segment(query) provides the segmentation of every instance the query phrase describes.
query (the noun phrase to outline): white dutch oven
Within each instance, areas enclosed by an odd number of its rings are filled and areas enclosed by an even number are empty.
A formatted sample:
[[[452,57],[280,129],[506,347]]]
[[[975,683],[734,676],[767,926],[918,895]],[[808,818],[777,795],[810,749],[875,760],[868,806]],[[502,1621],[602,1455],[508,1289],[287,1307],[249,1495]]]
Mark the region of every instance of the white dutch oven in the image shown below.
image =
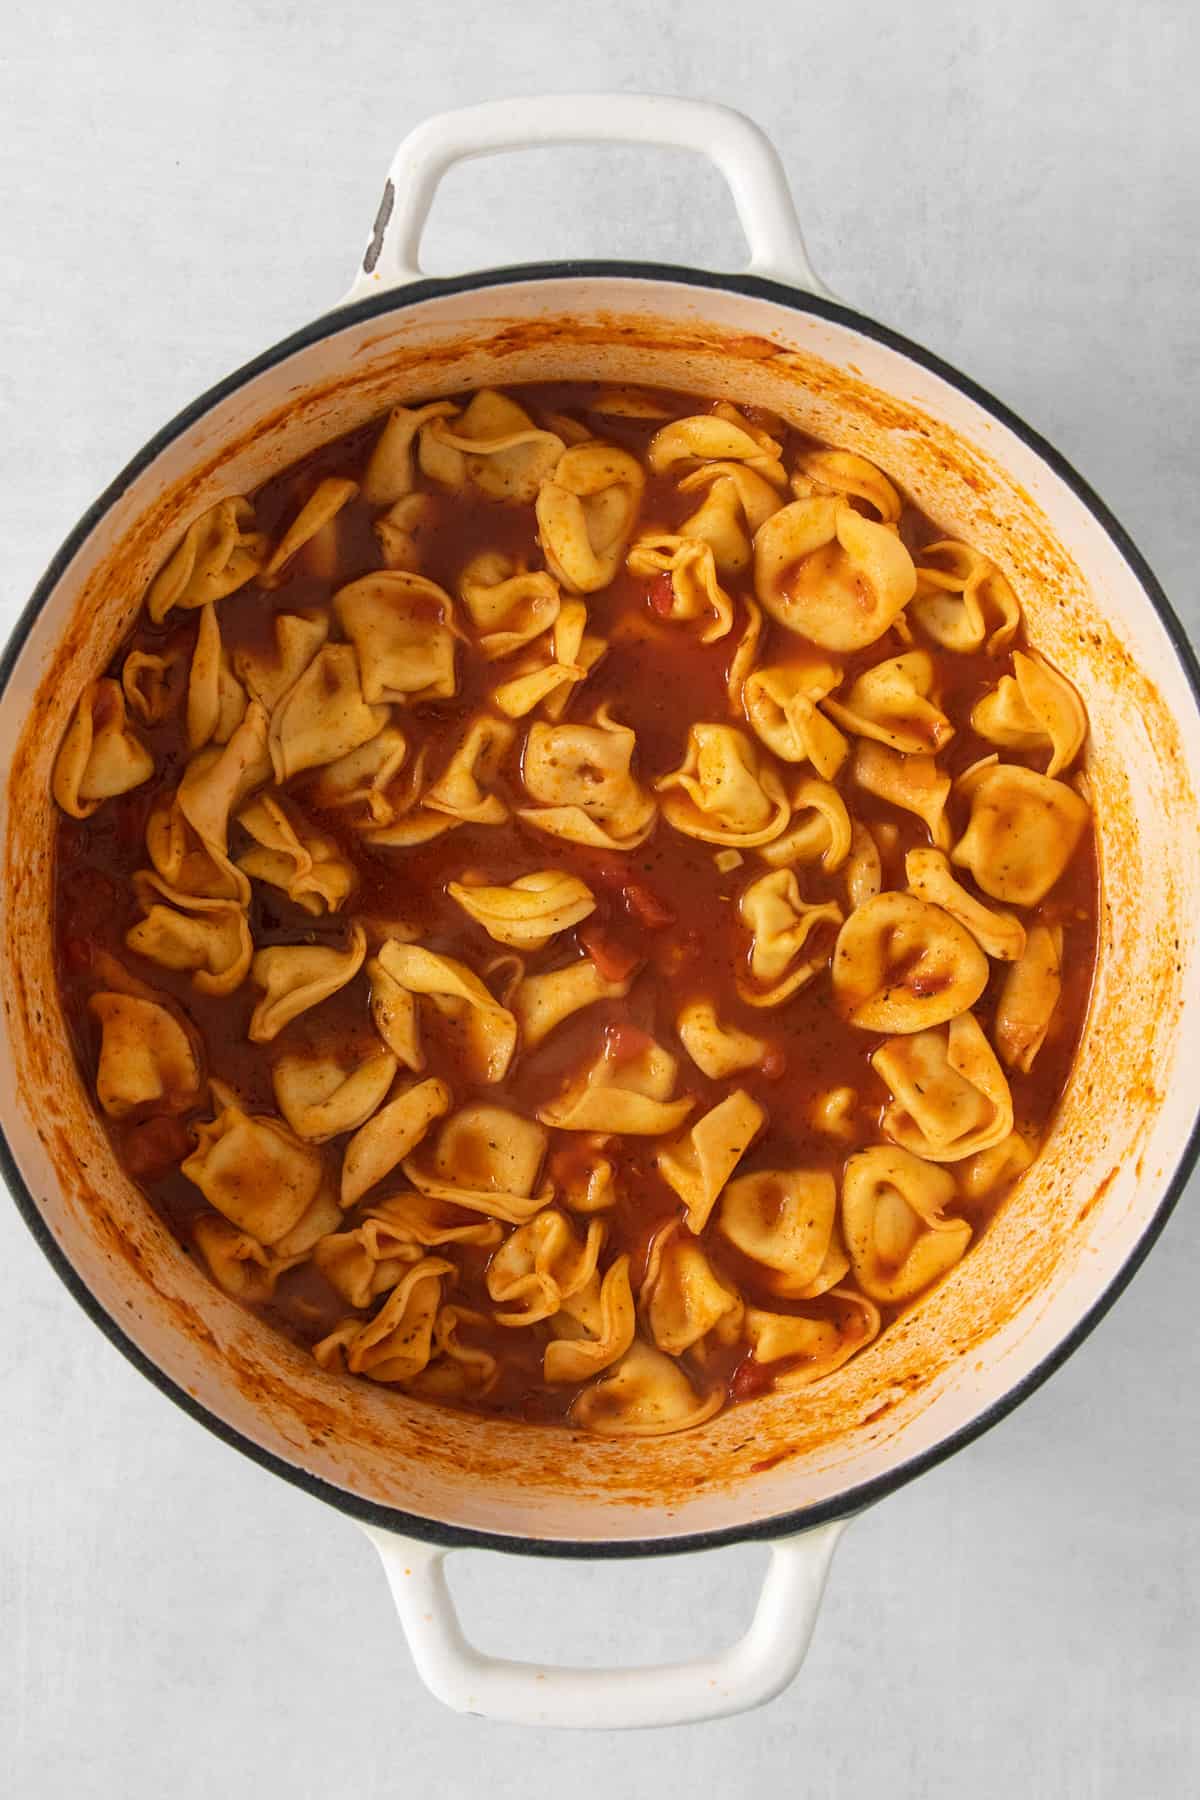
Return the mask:
[[[96,1322],[146,1375],[228,1443],[362,1522],[379,1547],[421,1675],[455,1708],[538,1724],[624,1726],[687,1721],[737,1711],[776,1694],[801,1664],[840,1523],[980,1433],[1030,1392],[1086,1335],[1151,1247],[1197,1152],[1195,1067],[1200,1001],[1197,665],[1161,591],[1127,536],[1064,460],[994,400],[929,354],[828,298],[809,268],[780,163],[756,128],[723,108],[667,98],[585,96],[486,106],[428,121],[400,147],[361,272],[345,304],[204,394],[150,443],[81,520],[35,592],[0,665],[0,752],[12,771],[5,806],[4,1020],[0,1050],[5,1172],[17,1204],[65,1282]],[[652,1442],[616,1442],[447,1413],[369,1385],[332,1378],[218,1292],[158,1222],[117,1166],[75,1069],[60,1016],[52,959],[50,766],[77,693],[110,659],[167,544],[218,496],[247,491],[315,446],[396,403],[491,383],[591,376],[665,385],[767,405],[816,435],[876,459],[940,525],[998,557],[1020,593],[1033,639],[1083,692],[1093,726],[1089,757],[1106,891],[1097,984],[1075,1071],[1043,1154],[982,1242],[943,1285],[823,1388],[731,1409],[698,1432]],[[685,147],[709,156],[728,179],[752,253],[748,273],[732,276],[639,264],[544,265],[439,281],[419,276],[418,240],[439,177],[458,159],[524,144],[607,139]],[[689,1550],[754,1537],[775,1550],[750,1633],[718,1660],[653,1670],[552,1670],[484,1658],[462,1639],[442,1571],[456,1546],[603,1558]]]

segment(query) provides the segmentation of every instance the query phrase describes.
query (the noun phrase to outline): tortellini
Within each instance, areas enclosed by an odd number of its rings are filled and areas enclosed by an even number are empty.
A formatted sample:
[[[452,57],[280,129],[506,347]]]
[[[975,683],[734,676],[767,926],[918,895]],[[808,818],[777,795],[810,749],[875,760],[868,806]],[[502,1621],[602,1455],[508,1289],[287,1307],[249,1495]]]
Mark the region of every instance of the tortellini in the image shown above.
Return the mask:
[[[305,911],[315,916],[340,910],[353,890],[355,882],[354,866],[340,854],[334,841],[301,819],[272,795],[258,795],[238,813],[237,822],[254,842],[237,859],[237,865],[247,877],[277,888]]]
[[[292,1020],[340,990],[357,975],[366,955],[366,938],[361,926],[353,925],[345,951],[327,945],[273,945],[255,953],[251,966],[252,979],[264,992],[250,1020],[249,1035],[252,1042],[269,1042]]]
[[[761,1285],[781,1297],[799,1300],[816,1298],[838,1285],[848,1273],[849,1261],[841,1242],[837,1221],[838,1188],[833,1175],[823,1169],[765,1170],[737,1178],[724,1189],[717,1223],[722,1234],[762,1270]]]
[[[343,1133],[356,1131],[380,1107],[392,1085],[399,1061],[391,1052],[382,1051],[349,1068],[332,1055],[305,1055],[285,1052],[272,1066],[272,1084],[278,1108],[295,1134],[306,1141],[320,1143]]]
[[[666,819],[677,830],[703,841],[742,848],[767,843],[783,831],[790,817],[790,805],[777,771],[760,756],[755,745],[744,733],[731,726],[703,723],[691,726],[683,764],[656,782]]]
[[[703,541],[711,550],[718,570],[725,575],[739,575],[751,563],[753,538],[758,529],[784,502],[775,485],[746,463],[720,461],[703,463],[677,482],[680,494],[698,492],[704,496],[696,511],[688,515],[679,527],[682,536]]]
[[[696,1235],[704,1230],[717,1199],[746,1150],[766,1122],[766,1112],[744,1089],[735,1090],[697,1120],[682,1138],[668,1142],[658,1150],[655,1159],[659,1173],[685,1204],[687,1228]]]
[[[435,417],[421,427],[419,453],[421,470],[433,480],[452,489],[461,489],[469,483],[490,499],[516,504],[533,502],[563,456],[564,442],[555,433],[536,427],[527,412],[508,396],[488,389],[477,391],[461,415]]]
[[[252,1116],[233,1104],[224,1108],[211,1123],[196,1127],[196,1147],[181,1165],[182,1172],[200,1189],[207,1201],[231,1223],[265,1245],[280,1246],[318,1204],[326,1176],[325,1158],[319,1148],[301,1141],[279,1121],[267,1116]]]
[[[459,594],[477,632],[480,652],[489,661],[507,658],[552,628],[562,608],[558,584],[544,571],[529,572],[503,553],[485,552],[472,560],[459,576]]]
[[[781,444],[755,426],[732,406],[722,403],[711,412],[675,420],[654,435],[648,449],[648,463],[654,474],[688,472],[701,464],[721,462],[741,464],[776,487],[784,487],[786,479],[781,460]]]
[[[560,719],[578,683],[584,682],[608,650],[606,640],[587,630],[587,610],[582,601],[568,600],[561,605],[552,630],[540,639],[538,647],[519,663],[517,673],[493,689],[491,703],[508,718],[523,718],[538,709],[549,719]]]
[[[688,1094],[673,1099],[678,1067],[675,1057],[652,1040],[632,1056],[623,1055],[607,1042],[604,1053],[567,1086],[555,1101],[539,1109],[538,1116],[542,1123],[560,1130],[618,1132],[636,1136],[655,1136],[677,1129],[695,1107],[694,1098]]]
[[[683,520],[679,528],[679,536],[703,549],[712,564],[714,582],[718,571],[728,576],[738,573],[748,565],[752,552],[752,540],[737,484],[726,475],[715,473],[704,485],[704,496],[696,510]],[[691,473],[706,475],[723,465],[701,465],[701,469]],[[678,486],[681,492],[687,491],[685,484],[692,478],[685,476]],[[776,502],[775,490],[764,482],[762,484]],[[745,469],[745,476],[754,481],[762,479]]]
[[[254,529],[254,509],[246,498],[236,497],[222,500],[190,524],[180,544],[148,588],[145,603],[149,618],[157,626],[175,606],[187,609],[203,606],[234,592],[256,576],[266,560],[269,546],[266,536]]]
[[[161,725],[171,713],[179,697],[180,688],[179,675],[183,659],[178,651],[162,655],[133,650],[125,659],[121,671],[121,688],[129,711],[144,725]],[[213,609],[207,608],[201,614],[202,620]]]
[[[791,482],[792,491],[799,499],[815,495],[842,496],[863,502],[871,507],[882,525],[896,525],[901,518],[901,499],[894,486],[880,470],[866,459],[852,452],[822,449],[803,452],[797,460]]]
[[[509,886],[468,885],[456,882],[448,883],[447,891],[464,912],[500,944],[527,950],[542,950],[552,937],[586,919],[595,909],[595,898],[585,882],[575,876],[550,870],[533,872],[516,878]]]
[[[658,533],[639,538],[628,553],[627,566],[632,575],[643,579],[663,575],[669,578],[671,593],[670,607],[665,615],[673,620],[688,622],[708,619],[698,637],[701,644],[708,644],[727,636],[733,625],[733,603],[718,579],[713,551],[709,544],[683,534]]]
[[[979,1152],[959,1165],[955,1171],[964,1201],[969,1204],[988,1198],[1002,1182],[1008,1186],[1030,1167],[1037,1153],[1037,1141],[1026,1131],[1014,1131],[1009,1137],[988,1149]]]
[[[650,1334],[657,1348],[677,1358],[714,1332],[718,1340],[735,1343],[745,1310],[739,1293],[715,1271],[702,1248],[681,1232],[677,1221],[657,1234],[652,1246],[640,1298]]]
[[[244,717],[250,696],[234,673],[229,655],[223,646],[215,602],[199,609],[196,641],[188,673],[186,712],[188,746],[193,751],[199,751],[211,742],[226,744]]]
[[[226,745],[209,747],[192,758],[185,769],[173,805],[181,821],[190,827],[207,853],[223,870],[232,870],[228,860],[229,820],[246,798],[267,781],[271,772],[268,717],[260,702],[252,701]],[[160,873],[176,887],[191,885],[177,878],[154,858]],[[235,889],[240,895],[249,887],[243,876]]]
[[[630,1281],[628,1255],[617,1256],[601,1280],[596,1274],[579,1292],[566,1298],[551,1327],[559,1336],[544,1349],[543,1375],[549,1383],[571,1383],[583,1381],[607,1368],[626,1355],[634,1341],[636,1318]]]
[[[990,1044],[974,1015],[967,1011],[945,1025],[889,1039],[872,1054],[871,1063],[894,1095],[882,1118],[883,1130],[892,1140],[922,1158],[936,1162],[956,1162],[1007,1139],[1013,1127],[1013,1107],[1010,1089]]]
[[[760,1007],[778,1006],[807,984],[828,961],[835,929],[841,925],[843,914],[837,902],[810,904],[802,900],[794,872],[784,869],[762,876],[745,888],[739,903],[739,916],[751,934],[748,976],[738,976],[739,993],[748,1004]]]
[[[441,1297],[443,1279],[454,1274],[454,1265],[442,1258],[427,1257],[413,1266],[392,1291],[382,1309],[371,1320],[348,1319],[314,1347],[314,1355],[321,1367],[364,1375],[383,1383],[404,1383],[423,1371],[430,1359],[434,1324]]]
[[[394,796],[391,823],[367,828],[364,833],[369,842],[381,846],[407,847],[426,842],[464,823],[494,825],[505,823],[510,810],[495,788],[501,765],[514,740],[514,729],[507,721],[484,715],[472,720],[440,776],[420,792],[421,765],[415,765],[407,799],[403,802]]]
[[[537,805],[519,810],[521,819],[540,830],[574,843],[605,849],[633,849],[649,835],[657,816],[657,805],[632,773],[631,765],[636,745],[636,733],[614,719],[606,707],[601,707],[591,725],[534,723],[526,736],[522,772],[525,788]]]
[[[1019,959],[1025,950],[1026,930],[1014,914],[993,911],[968,892],[955,878],[944,852],[933,849],[917,849],[907,853],[905,865],[910,891],[918,897],[936,905],[966,927],[989,956],[1009,962]]]
[[[798,864],[820,863],[828,873],[838,869],[849,855],[853,839],[853,827],[845,803],[836,787],[818,777],[804,777],[795,785],[791,797],[791,823],[781,836],[758,848],[759,856],[774,867],[788,868]]]
[[[841,701],[827,694],[823,703],[826,711],[844,730],[856,736],[872,738],[904,754],[930,754],[941,750],[955,734],[949,719],[930,698],[934,680],[933,657],[917,649],[880,663],[858,676]]]
[[[491,1083],[505,1079],[517,1046],[517,1023],[512,1013],[499,1003],[475,973],[463,962],[419,946],[390,939],[379,950],[375,965],[399,988],[424,999],[463,1033],[475,1078]]]
[[[389,826],[412,806],[416,796],[411,789],[400,797],[393,792],[408,760],[408,744],[403,732],[390,723],[368,742],[316,770],[306,793],[317,808],[350,813],[354,823],[363,827]]]
[[[575,1013],[603,1000],[622,998],[629,992],[632,976],[614,980],[605,977],[591,957],[584,957],[560,968],[531,975],[523,975],[507,996],[507,1002],[519,1024],[524,1048],[530,1052],[544,1041],[556,1027]]]
[[[957,1187],[949,1172],[900,1148],[880,1146],[859,1152],[848,1160],[843,1177],[842,1215],[847,1247],[856,1281],[867,1297],[881,1304],[896,1304],[911,1300],[946,1273],[963,1257],[973,1232],[968,1221],[946,1215],[945,1209],[954,1202]]]
[[[268,744],[276,780],[283,783],[301,772],[339,759],[377,735],[388,721],[388,706],[367,703],[359,680],[359,664],[353,647],[345,644],[329,644],[319,651],[307,668],[277,704],[271,716]]]
[[[437,500],[427,493],[414,492],[400,497],[373,522],[373,528],[385,569],[420,574],[428,540],[432,538],[437,523],[439,511]]]
[[[679,493],[704,492],[705,498],[699,508],[684,521],[681,531],[685,535],[703,538],[712,548],[720,571],[735,574],[750,565],[753,537],[763,523],[784,503],[778,487],[746,462],[719,460],[702,463],[678,481]],[[741,518],[734,518],[734,502]]]
[[[731,1026],[722,1025],[711,1002],[695,999],[680,1010],[676,1025],[680,1040],[694,1063],[710,1080],[719,1080],[759,1065],[767,1047],[765,1041]]]
[[[361,697],[368,707],[449,698],[457,692],[456,651],[458,632],[451,596],[430,580],[402,571],[385,571],[363,577],[337,591],[332,602],[339,624],[352,644],[361,676]],[[376,733],[366,732],[333,754],[315,760],[328,763]],[[375,729],[388,722],[385,714]]]
[[[107,800],[141,786],[154,772],[154,759],[127,723],[125,697],[119,683],[105,677],[91,684],[80,701],[56,759],[53,778],[53,796],[64,812],[77,819],[88,819]]]
[[[422,1141],[434,1122],[449,1110],[452,1095],[444,1082],[435,1077],[414,1083],[373,1114],[353,1135],[343,1154],[340,1198],[343,1209],[352,1205],[398,1167]]]
[[[174,1223],[187,1178],[186,1241],[225,1296],[262,1311],[332,1375],[374,1379],[413,1398],[632,1440],[703,1428],[723,1407],[774,1390],[776,1420],[948,1277],[1034,1162],[1084,1018],[1095,936],[1086,712],[1077,690],[1028,644],[1017,593],[992,556],[932,531],[885,472],[855,451],[820,446],[761,405],[561,382],[401,404],[246,498],[223,498],[191,523],[145,591],[143,617],[125,643],[97,646],[51,773],[59,820],[56,929],[64,1007],[117,1157]],[[876,1356],[867,1353],[852,1407],[872,1417]],[[981,1259],[964,1300],[996,1276]],[[751,1454],[754,1421],[725,1441]],[[388,377],[406,395],[417,367]]]
[[[359,493],[358,484],[345,478],[331,477],[321,480],[275,546],[258,577],[259,585],[268,589],[278,587],[286,577],[288,566],[297,554],[304,550],[307,573],[331,580],[337,573],[338,553],[335,522],[337,515]]]
[[[372,450],[363,479],[362,490],[364,499],[373,506],[388,507],[412,492],[416,478],[416,442],[421,429],[434,419],[452,416],[458,410],[453,402],[442,400],[414,408],[399,406],[392,409]]]
[[[977,703],[971,715],[971,726],[980,736],[1007,749],[1021,751],[1050,751],[1046,774],[1049,778],[1061,774],[1078,756],[1087,732],[1087,717],[1078,695],[1068,682],[1040,658],[1013,651],[1013,675],[1002,677],[997,686]]]
[[[988,959],[971,933],[945,910],[911,894],[887,891],[855,909],[841,928],[833,954],[832,980],[834,1000],[846,1021],[866,1031],[916,1033],[949,1021],[972,1007],[988,983]]]
[[[197,1218],[192,1228],[194,1240],[213,1278],[225,1293],[247,1304],[266,1304],[273,1297],[279,1277],[303,1258],[303,1254],[286,1257],[278,1256],[247,1232],[240,1230],[218,1213],[204,1213]]]
[[[589,441],[566,450],[537,491],[536,512],[542,548],[550,571],[570,593],[591,593],[609,585],[620,567],[638,512],[645,479],[642,467],[635,456],[613,445]]]
[[[231,658],[233,674],[246,693],[270,714],[303,674],[329,639],[329,621],[324,613],[281,613],[275,615],[273,623],[273,643],[269,647],[256,643],[238,648]],[[216,646],[220,633],[215,608],[205,608],[200,620],[197,651],[207,657]]]
[[[1020,622],[1020,607],[1012,587],[997,567],[988,559],[961,541],[943,540],[923,548],[915,573],[917,588],[910,615],[926,634],[949,651],[970,652],[984,648],[996,655],[1012,641]]]
[[[139,1108],[167,1112],[185,1111],[195,1104],[200,1096],[202,1073],[198,1051],[192,1037],[168,1007],[148,997],[119,992],[98,992],[89,999],[89,1011],[102,1030],[96,1085],[100,1105],[109,1116],[120,1120]]]
[[[1045,1040],[1062,994],[1062,927],[1036,923],[1029,928],[1021,954],[1012,963],[1001,988],[993,1029],[997,1050],[1005,1063],[1028,1074]]]
[[[827,661],[813,658],[788,664],[757,669],[746,680],[742,691],[747,717],[757,736],[774,754],[791,763],[811,762],[818,775],[831,782],[849,752],[845,736],[817,706],[842,682],[843,669]]]
[[[843,869],[847,898],[851,911],[874,898],[882,891],[883,875],[879,844],[874,833],[859,821],[852,825],[849,851]]]
[[[441,1304],[435,1317],[433,1333],[435,1355],[425,1369],[408,1382],[408,1391],[433,1400],[461,1401],[469,1397],[481,1398],[492,1391],[500,1370],[499,1360],[489,1351],[464,1339],[462,1329],[484,1326],[488,1323],[485,1314],[459,1305]]]
[[[758,602],[772,619],[828,650],[844,653],[862,649],[877,641],[898,619],[916,592],[917,579],[911,556],[894,530],[862,516],[845,499],[814,497],[791,502],[766,521],[755,538],[754,582]]]
[[[197,991],[213,995],[231,994],[242,983],[251,966],[253,945],[245,912],[236,900],[192,896],[170,888],[156,873],[142,870],[135,879],[135,894],[143,910],[143,918],[124,935],[129,949],[162,967],[178,971],[189,971]]]
[[[926,825],[933,843],[939,849],[949,851],[953,840],[946,816],[946,806],[951,790],[951,778],[940,770],[933,756],[900,753],[869,739],[859,743],[855,755],[853,772],[855,781],[868,792],[916,816]]]
[[[782,1392],[809,1386],[834,1372],[877,1337],[882,1321],[877,1305],[852,1289],[830,1289],[819,1317],[795,1313],[776,1314],[754,1307],[746,1308],[745,1331],[752,1345],[756,1364],[785,1363],[785,1368],[773,1372],[773,1388]]]
[[[567,1217],[549,1207],[527,1223],[517,1227],[492,1257],[487,1272],[488,1293],[497,1305],[496,1322],[515,1327],[531,1325],[552,1317],[567,1299],[580,1292],[594,1277],[605,1228],[599,1219],[592,1219],[581,1241]]]
[[[570,1409],[571,1422],[602,1436],[645,1437],[666,1435],[695,1427],[712,1417],[721,1407],[723,1396],[719,1389],[706,1396],[698,1395],[677,1361],[639,1340],[634,1342],[609,1373],[582,1391]]]
[[[406,1159],[404,1173],[420,1193],[518,1226],[538,1213],[553,1199],[553,1183],[539,1184],[549,1139],[542,1125],[499,1105],[474,1103],[458,1110],[445,1122],[429,1162]]]
[[[405,1192],[369,1203],[360,1224],[352,1229],[333,1232],[320,1239],[313,1249],[313,1262],[347,1305],[364,1309],[380,1295],[389,1292],[430,1248],[469,1245],[492,1250],[502,1241],[503,1229],[497,1221],[476,1218],[419,1194]]]
[[[980,888],[993,899],[1029,907],[1043,900],[1063,874],[1089,821],[1089,807],[1073,788],[1019,765],[988,762],[976,765],[958,780],[957,791],[971,804],[968,827],[951,852],[951,861],[969,870]]]

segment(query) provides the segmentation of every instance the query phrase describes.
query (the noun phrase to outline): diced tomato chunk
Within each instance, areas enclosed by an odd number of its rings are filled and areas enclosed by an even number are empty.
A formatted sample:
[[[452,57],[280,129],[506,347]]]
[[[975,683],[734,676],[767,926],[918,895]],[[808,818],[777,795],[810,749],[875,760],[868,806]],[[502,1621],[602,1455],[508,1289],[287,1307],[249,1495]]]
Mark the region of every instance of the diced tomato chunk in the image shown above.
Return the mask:
[[[770,1365],[759,1363],[751,1355],[738,1366],[729,1383],[730,1398],[735,1401],[750,1399],[769,1391],[773,1385],[774,1376]]]
[[[628,1021],[620,1021],[608,1025],[605,1030],[605,1054],[609,1060],[620,1063],[634,1060],[653,1047],[655,1042],[651,1034]]]
[[[123,1160],[127,1169],[135,1178],[156,1179],[187,1157],[192,1141],[184,1124],[176,1117],[162,1115],[148,1119],[130,1129],[123,1143]]]
[[[650,585],[647,597],[652,610],[657,614],[664,617],[670,617],[675,604],[675,596],[672,577],[669,572],[664,571],[656,576]]]
[[[653,931],[661,929],[676,923],[676,914],[651,890],[639,883],[627,883],[622,890],[627,910],[642,924]]]
[[[592,919],[577,928],[577,937],[580,944],[591,957],[603,979],[612,982],[624,981],[632,974],[642,959],[637,953],[626,948],[612,938]]]
[[[786,1053],[777,1045],[773,1045],[768,1048],[763,1057],[761,1067],[763,1075],[770,1080],[778,1080],[786,1073],[787,1065]]]

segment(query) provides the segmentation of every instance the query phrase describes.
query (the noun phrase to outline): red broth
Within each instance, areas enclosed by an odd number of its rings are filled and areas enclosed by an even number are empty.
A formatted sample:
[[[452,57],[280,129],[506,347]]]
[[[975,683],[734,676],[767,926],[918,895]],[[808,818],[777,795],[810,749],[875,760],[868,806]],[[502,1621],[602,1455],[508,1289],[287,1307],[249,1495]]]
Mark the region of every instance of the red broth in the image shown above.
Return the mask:
[[[394,925],[408,938],[484,972],[506,953],[447,896],[447,883],[465,875],[499,885],[542,867],[580,875],[597,898],[592,917],[524,957],[531,974],[591,954],[604,974],[636,970],[627,998],[602,1000],[565,1020],[499,1084],[483,1084],[449,1021],[425,1018],[426,1071],[449,1083],[456,1107],[483,1099],[531,1116],[604,1049],[657,1041],[680,1057],[679,1091],[695,1096],[692,1122],[737,1086],[759,1102],[769,1122],[738,1164],[737,1174],[795,1166],[839,1174],[849,1154],[884,1140],[879,1119],[891,1095],[869,1060],[884,1036],[846,1025],[833,1006],[828,967],[777,1008],[750,1007],[738,991],[749,942],[736,908],[749,879],[767,871],[749,850],[739,867],[721,872],[714,845],[675,831],[661,816],[648,841],[630,852],[599,851],[544,836],[515,817],[528,798],[521,779],[522,731],[494,786],[513,816],[502,827],[465,824],[413,849],[372,848],[341,810],[319,813],[304,796],[312,778],[302,774],[287,790],[303,813],[332,838],[355,869],[355,890],[341,912],[314,918],[275,888],[254,883],[249,918],[254,944],[345,943],[349,920],[362,919],[374,944]],[[103,983],[101,951],[178,1005],[198,1029],[210,1074],[231,1086],[249,1112],[275,1114],[271,1067],[281,1052],[337,1048],[349,1063],[377,1051],[366,972],[261,1045],[246,1036],[257,992],[250,981],[220,999],[198,992],[190,977],[134,955],[124,938],[140,916],[131,877],[146,864],[145,825],[155,797],[174,789],[189,758],[181,703],[161,725],[135,728],[155,759],[153,779],[81,820],[62,816],[57,837],[57,937],[62,1001],[84,1081],[94,1088],[100,1039],[87,1002]],[[564,717],[590,720],[602,704],[637,732],[635,771],[644,788],[679,765],[692,722],[732,723],[727,672],[753,596],[751,570],[721,579],[735,606],[734,630],[706,646],[694,626],[665,619],[663,578],[638,579],[623,569],[607,589],[586,596],[590,630],[608,641],[608,653],[575,690]],[[1062,995],[1030,1073],[1007,1069],[1018,1131],[1044,1138],[1070,1071],[1089,997],[1096,945],[1097,868],[1090,830],[1047,897],[1021,917],[1062,927]],[[498,1325],[486,1278],[493,1250],[455,1246],[433,1252],[457,1265],[448,1296],[483,1319],[462,1334],[498,1359],[492,1386],[455,1402],[536,1421],[564,1420],[581,1384],[551,1385],[541,1375],[553,1324]],[[338,516],[336,574],[318,579],[298,556],[288,579],[271,591],[251,582],[218,603],[224,648],[270,645],[274,614],[325,607],[342,585],[382,566],[371,509],[359,495]],[[534,508],[447,491],[419,476],[417,489],[435,494],[434,528],[423,540],[421,572],[456,596],[462,567],[481,550],[502,550],[543,567]],[[119,1158],[187,1249],[208,1202],[180,1169],[208,1104],[181,1118],[141,1113],[106,1123]],[[636,1297],[655,1236],[684,1209],[656,1166],[657,1138],[629,1136],[603,1147],[616,1172],[617,1203],[605,1213],[601,1273],[626,1254]],[[956,728],[938,763],[952,777],[997,749],[971,729],[970,712],[1026,645],[1023,625],[1003,654],[949,652],[913,633],[934,656],[936,700]],[[458,653],[458,691],[452,699],[394,709],[413,757],[424,745],[437,772],[510,665],[485,662],[467,642]],[[322,476],[361,478],[379,428],[373,424],[324,447],[253,495],[257,527],[276,541]],[[730,1079],[711,1082],[682,1050],[675,1027],[681,1006],[702,996],[723,1023],[766,1040],[761,1062]],[[318,1342],[351,1310],[310,1261],[281,1275],[265,1316],[302,1346]],[[563,414],[641,457],[662,419],[596,417],[588,384],[551,384],[511,390],[536,423]],[[763,1392],[795,1362],[759,1363],[744,1337],[684,1353],[681,1364],[698,1395],[720,1386],[734,1403]],[[905,888],[904,852],[931,842],[924,823],[855,784],[849,757],[834,780],[854,820],[883,827],[883,888]],[[821,1320],[837,1310],[830,1297],[790,1302],[764,1286],[763,1270],[722,1236],[715,1213],[698,1240],[716,1273],[755,1307]],[[175,610],[156,628],[144,614],[109,666],[116,678],[130,649],[191,656],[197,615]],[[638,527],[676,528],[703,496],[679,491],[676,476],[648,478]],[[859,672],[913,647],[893,628],[863,651],[837,656],[847,688]],[[844,874],[810,862],[796,869],[805,902],[846,901]],[[842,1085],[855,1091],[847,1137],[833,1138],[815,1123],[818,1099]],[[959,1195],[948,1210],[969,1218],[977,1240],[1009,1191],[1004,1183],[974,1203]],[[562,1180],[586,1153],[576,1133],[551,1131],[548,1171]],[[899,529],[913,554],[943,534],[907,505]],[[807,646],[765,618],[759,664]],[[1005,966],[996,962],[974,1014],[989,1033]],[[405,1184],[397,1169],[354,1209],[343,1230]],[[679,415],[710,410],[712,402],[685,395],[659,397]],[[790,430],[780,433],[786,468],[811,444]],[[957,841],[969,807],[953,795],[947,813]],[[1045,754],[1002,751],[1004,760],[1044,769]],[[789,788],[798,770],[779,765]]]

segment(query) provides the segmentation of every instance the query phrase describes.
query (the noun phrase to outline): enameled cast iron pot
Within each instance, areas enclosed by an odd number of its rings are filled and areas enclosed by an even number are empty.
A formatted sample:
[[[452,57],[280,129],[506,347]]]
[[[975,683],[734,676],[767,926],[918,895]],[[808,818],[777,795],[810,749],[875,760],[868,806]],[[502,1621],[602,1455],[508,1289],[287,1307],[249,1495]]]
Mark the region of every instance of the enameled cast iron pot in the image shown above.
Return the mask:
[[[539,1724],[624,1726],[679,1722],[736,1711],[769,1698],[796,1672],[806,1647],[841,1522],[978,1435],[1036,1387],[1087,1334],[1146,1255],[1183,1185],[1197,1149],[1195,1065],[1200,1024],[1199,669],[1165,597],[1124,531],[1062,458],[995,400],[930,354],[831,299],[810,271],[783,172],[771,146],[746,119],[714,106],[668,98],[581,96],[487,105],[427,121],[399,149],[360,274],[345,303],[203,394],[148,444],[78,523],[31,598],[0,666],[0,754],[8,768],[0,1083],[4,1170],[18,1206],[63,1280],[99,1326],[150,1379],[228,1443],[364,1524],[379,1547],[423,1678],[452,1707]],[[983,1240],[937,1291],[823,1387],[730,1409],[699,1431],[656,1441],[611,1441],[448,1413],[360,1382],[331,1377],[220,1293],[177,1245],[118,1167],[70,1056],[51,953],[52,761],[79,690],[107,664],[167,546],[219,496],[244,493],[323,442],[396,404],[489,384],[578,377],[656,384],[768,406],[817,436],[875,459],[943,527],[997,557],[1018,589],[1034,641],[1081,690],[1093,727],[1088,755],[1105,887],[1097,981],[1074,1073],[1044,1151]],[[592,139],[686,147],[712,158],[729,182],[751,250],[749,270],[736,276],[636,263],[547,264],[430,281],[419,274],[418,239],[439,178],[454,161],[504,148]],[[460,1635],[441,1568],[447,1550],[462,1546],[581,1557],[637,1556],[764,1538],[776,1550],[751,1632],[718,1660],[653,1670],[548,1670],[483,1658]]]

